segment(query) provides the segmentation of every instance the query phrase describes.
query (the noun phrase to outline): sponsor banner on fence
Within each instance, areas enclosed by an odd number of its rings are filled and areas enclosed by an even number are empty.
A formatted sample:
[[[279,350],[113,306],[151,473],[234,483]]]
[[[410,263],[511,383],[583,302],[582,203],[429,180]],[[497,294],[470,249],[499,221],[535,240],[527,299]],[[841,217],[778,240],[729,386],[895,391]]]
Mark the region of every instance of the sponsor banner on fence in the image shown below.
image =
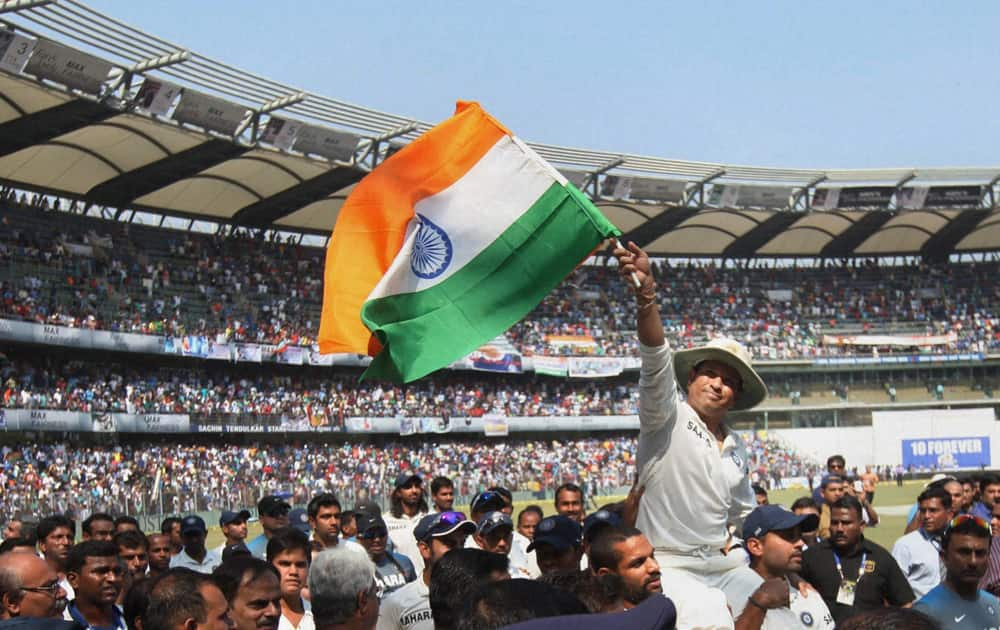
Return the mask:
[[[956,353],[954,354],[935,354],[927,355],[887,356],[874,357],[870,356],[858,357],[832,357],[816,359],[811,362],[815,366],[877,365],[907,364],[918,363],[933,363],[956,362],[981,361],[985,358],[982,353]]]
[[[887,208],[896,188],[892,186],[870,186],[868,187],[857,187],[841,188],[837,187],[817,188],[813,196],[812,207],[819,209],[830,210],[840,208],[875,207]]]
[[[192,430],[188,414],[159,414],[155,413],[143,414],[129,414],[115,413],[110,414],[113,420],[113,424],[117,431],[125,433],[186,433]]]
[[[903,466],[932,470],[939,469],[972,468],[988,467],[991,465],[990,438],[986,436],[958,437],[907,439],[901,441]]]
[[[957,341],[957,333],[950,333],[943,335],[823,335],[823,345],[845,345],[878,346],[922,347],[940,345],[954,345]]]
[[[315,345],[308,349],[306,355],[307,361],[310,365],[319,366],[332,366],[334,363],[334,355],[330,354],[321,354],[318,349],[318,346]]]
[[[440,434],[451,432],[451,423],[449,418],[435,417],[401,417],[397,419],[398,421],[399,435],[403,436],[421,433],[435,433]]]
[[[482,428],[485,436],[494,437],[500,437],[509,435],[509,425],[507,417],[487,414],[482,417]]]
[[[300,346],[287,345],[274,352],[274,358],[277,363],[293,365],[302,365],[303,363],[304,348]]]
[[[236,351],[237,361],[261,363],[262,361],[262,350],[260,346],[256,344],[236,344]]]
[[[87,412],[78,412],[51,410],[6,409],[4,415],[6,431],[48,431],[71,432],[90,432],[94,430],[92,415]]]
[[[226,343],[209,342],[208,349],[207,358],[217,360],[233,360],[233,350],[231,344]]]
[[[502,344],[488,344],[481,347],[468,356],[468,364],[471,369],[485,371],[511,373],[522,373],[522,355],[506,341]]]
[[[622,373],[624,368],[623,360],[616,358],[600,358],[570,357],[567,359],[568,367],[568,373],[569,377],[582,378],[607,377],[616,376]]]

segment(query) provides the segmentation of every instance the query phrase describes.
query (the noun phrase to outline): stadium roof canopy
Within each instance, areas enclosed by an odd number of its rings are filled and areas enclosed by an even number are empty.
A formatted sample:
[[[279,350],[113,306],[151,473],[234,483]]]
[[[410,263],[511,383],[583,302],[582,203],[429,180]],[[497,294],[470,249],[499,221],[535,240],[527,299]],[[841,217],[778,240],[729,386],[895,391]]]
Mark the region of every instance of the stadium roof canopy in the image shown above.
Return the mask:
[[[388,155],[429,128],[431,124],[321,96],[212,60],[109,17],[76,0],[8,0],[0,7],[0,103],[0,184],[85,202],[79,205],[108,212],[142,211],[230,225],[328,235],[352,186]],[[1000,168],[784,169],[685,161],[530,143],[536,150],[591,196],[611,220],[654,255],[694,257],[832,257],[908,255],[942,258],[954,253],[1000,250]]]

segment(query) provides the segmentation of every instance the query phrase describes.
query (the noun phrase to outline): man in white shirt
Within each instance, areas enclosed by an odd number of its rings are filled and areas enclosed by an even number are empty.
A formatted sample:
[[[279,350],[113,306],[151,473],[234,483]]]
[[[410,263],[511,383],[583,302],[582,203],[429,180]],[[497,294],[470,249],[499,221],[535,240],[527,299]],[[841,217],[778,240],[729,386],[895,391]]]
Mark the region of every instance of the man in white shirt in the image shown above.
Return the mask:
[[[268,562],[279,572],[281,597],[281,615],[279,621],[278,630],[314,630],[315,625],[310,603],[302,598],[302,590],[307,586],[311,556],[311,546],[307,535],[294,526],[277,530],[268,542],[266,553]]]
[[[509,560],[508,568],[511,578],[524,578],[531,579],[531,575],[523,557],[514,555],[513,540],[513,533],[514,527],[512,519],[502,511],[494,511],[486,514],[479,520],[476,531],[473,536],[478,548],[489,552],[507,556]]]
[[[744,519],[757,504],[749,480],[749,453],[741,438],[724,425],[728,411],[751,409],[766,398],[767,388],[751,366],[749,354],[738,342],[726,339],[713,340],[703,347],[674,352],[666,341],[657,303],[656,287],[647,255],[632,242],[627,249],[618,246],[614,251],[623,279],[635,291],[637,302],[637,327],[641,358],[639,419],[640,429],[637,454],[638,486],[646,488],[639,505],[636,526],[646,534],[655,549],[665,584],[671,582],[673,575],[684,574],[724,591],[732,607],[755,577],[747,565],[745,551],[734,547],[732,532],[738,536]],[[687,391],[686,401],[679,398],[678,383]]]
[[[382,601],[377,626],[379,630],[434,630],[434,620],[431,613],[429,598],[429,588],[431,571],[435,563],[449,551],[463,548],[467,537],[476,531],[476,525],[458,512],[445,512],[431,514],[423,517],[414,529],[414,536],[423,561],[424,568],[420,577],[395,591]]]
[[[954,514],[952,496],[944,487],[930,486],[918,496],[918,516],[921,524],[920,528],[905,535],[896,541],[892,549],[892,555],[907,579],[917,599],[922,597],[937,586],[944,577],[944,569],[941,559],[940,543],[941,537]]]
[[[746,548],[750,557],[750,566],[758,578],[756,589],[748,590],[740,607],[733,610],[738,630],[787,630],[797,628],[834,630],[835,623],[821,595],[811,588],[804,589],[804,594],[789,582],[789,575],[801,571],[803,546],[802,531],[809,531],[818,526],[818,517],[814,514],[797,515],[778,505],[763,505],[756,508],[745,520],[743,531]]]
[[[425,496],[421,476],[404,472],[396,478],[390,502],[390,513],[383,515],[394,551],[409,557],[418,574],[423,570],[423,560],[413,535],[415,526],[428,512],[428,504]]]
[[[536,555],[533,551],[529,553],[526,548],[531,544],[535,529],[544,516],[540,507],[536,505],[529,505],[518,513],[517,526],[513,536],[511,557],[512,563],[517,562],[526,566],[529,574],[532,579],[539,577],[542,573],[538,567]]]
[[[184,546],[181,551],[170,559],[170,568],[182,567],[201,573],[209,574],[222,562],[221,554],[214,550],[207,550],[205,544],[207,528],[203,519],[196,515],[190,515],[181,520],[181,533]]]

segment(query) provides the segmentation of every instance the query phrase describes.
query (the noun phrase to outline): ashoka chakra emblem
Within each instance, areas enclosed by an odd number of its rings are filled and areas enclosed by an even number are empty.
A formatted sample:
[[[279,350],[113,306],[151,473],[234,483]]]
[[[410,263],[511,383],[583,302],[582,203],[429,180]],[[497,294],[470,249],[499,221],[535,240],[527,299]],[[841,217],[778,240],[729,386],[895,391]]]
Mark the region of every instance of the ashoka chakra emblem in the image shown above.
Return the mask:
[[[416,214],[420,222],[411,256],[411,268],[414,274],[423,279],[434,279],[443,273],[451,263],[453,252],[452,244],[446,233],[438,226],[422,215]]]

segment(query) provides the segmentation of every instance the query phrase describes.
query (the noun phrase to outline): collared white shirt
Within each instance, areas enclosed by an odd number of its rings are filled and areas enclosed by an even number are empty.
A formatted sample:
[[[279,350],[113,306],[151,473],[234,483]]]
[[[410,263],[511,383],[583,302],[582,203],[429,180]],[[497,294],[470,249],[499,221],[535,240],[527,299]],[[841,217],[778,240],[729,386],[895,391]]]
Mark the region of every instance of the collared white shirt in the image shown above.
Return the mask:
[[[304,608],[304,614],[297,626],[293,625],[290,619],[283,614],[280,617],[277,630],[315,630],[315,625],[313,616],[311,612],[311,605],[309,601],[301,600]]]
[[[834,619],[820,593],[814,590],[808,590],[804,597],[797,588],[789,583],[789,606],[767,610],[761,630],[784,630],[800,628],[815,630],[833,630],[835,626]],[[748,599],[764,580],[761,576],[758,582],[748,581],[740,584],[752,590],[748,592],[739,594],[740,605],[733,610],[733,616],[736,620],[750,604]]]
[[[680,398],[677,389],[671,348],[665,343],[657,348],[640,345],[641,364],[640,381],[640,430],[636,460],[639,473],[638,485],[646,487],[639,509],[636,525],[658,550],[688,553],[698,550],[716,552],[725,546],[729,537],[729,525],[734,526],[739,536],[743,520],[756,506],[749,476],[749,454],[741,438],[730,430],[720,450],[716,439],[691,406]]]
[[[530,578],[534,579],[540,576],[541,572],[538,566],[535,551],[528,552],[527,548],[532,541],[515,530],[513,534],[512,549],[510,556],[512,566],[516,566],[525,570]]]
[[[388,536],[393,544],[393,550],[406,556],[411,560],[418,575],[422,574],[424,567],[423,559],[419,552],[413,532],[420,519],[426,516],[426,512],[421,512],[409,518],[405,513],[398,517],[394,517],[390,512],[382,515],[388,530]]]
[[[921,528],[905,535],[896,541],[892,549],[892,555],[910,584],[916,599],[923,597],[940,583],[944,575],[944,568],[939,555],[939,548],[935,543],[930,535]]]
[[[181,567],[193,570],[200,573],[209,574],[222,563],[221,556],[214,549],[210,550],[206,549],[206,554],[202,562],[199,562],[186,553],[186,549],[182,549],[179,553],[171,558],[169,566],[171,568]]]

